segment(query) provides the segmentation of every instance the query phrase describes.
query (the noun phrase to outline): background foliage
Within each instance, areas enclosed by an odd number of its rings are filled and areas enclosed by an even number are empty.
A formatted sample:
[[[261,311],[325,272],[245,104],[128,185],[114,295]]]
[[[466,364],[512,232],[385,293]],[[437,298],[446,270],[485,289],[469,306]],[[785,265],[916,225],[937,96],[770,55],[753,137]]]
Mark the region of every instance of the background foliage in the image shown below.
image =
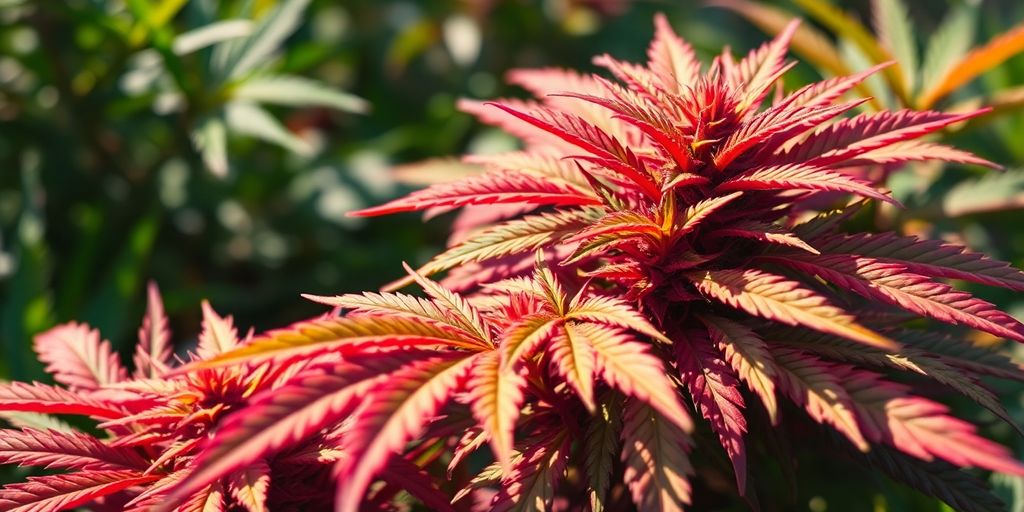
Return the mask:
[[[765,36],[736,13],[691,1],[565,0],[365,0],[308,2],[171,0],[0,0],[0,311],[0,377],[31,381],[44,375],[29,350],[32,334],[71,318],[90,323],[124,351],[132,346],[148,279],[161,285],[175,332],[198,332],[200,299],[207,296],[220,311],[234,314],[238,325],[262,330],[320,312],[320,308],[297,298],[300,292],[327,294],[374,289],[401,274],[401,260],[420,263],[444,244],[445,219],[425,223],[410,214],[365,222],[344,217],[344,212],[394,197],[409,186],[396,181],[392,166],[431,157],[507,148],[512,142],[455,111],[454,100],[518,94],[502,84],[502,74],[513,67],[562,66],[590,70],[589,56],[603,51],[625,60],[639,60],[650,37],[652,13],[662,10],[706,58],[726,43],[743,52]],[[1001,259],[1024,264],[1024,179],[1014,171],[976,181],[980,168],[919,168],[894,173],[889,183],[908,210],[877,210],[862,221],[904,232],[954,239]],[[777,497],[802,510],[940,510],[938,505],[885,481],[851,482],[847,468],[821,465],[809,449],[798,463],[800,479]],[[1024,19],[1024,5],[1009,0],[970,2],[907,1],[915,32],[911,41],[923,49],[948,11],[969,11],[979,45]],[[1024,116],[1010,114],[950,135],[954,144],[1012,169],[1024,166]],[[979,95],[991,98],[1024,83],[1024,59],[1018,55],[955,94],[949,103]],[[1017,510],[1024,510],[1024,482],[1003,480],[997,486]],[[250,40],[250,67],[234,74],[222,62],[239,55],[238,40]],[[236,36],[226,47],[187,51],[213,22],[207,37]],[[1024,298],[974,291],[1012,312],[1024,312]],[[1024,422],[1020,390],[1004,389],[1012,416]],[[869,2],[842,3],[842,7],[864,22],[871,22]],[[245,89],[250,79],[290,80],[277,88]],[[797,82],[816,78],[817,70],[803,63],[791,74]],[[1024,454],[1024,445],[1007,430],[992,434]],[[368,101],[371,111],[359,115],[360,101],[326,92],[345,91]],[[770,4],[798,13],[800,2],[777,1]],[[231,106],[269,99],[261,111]],[[223,129],[227,147],[220,153],[216,132]]]

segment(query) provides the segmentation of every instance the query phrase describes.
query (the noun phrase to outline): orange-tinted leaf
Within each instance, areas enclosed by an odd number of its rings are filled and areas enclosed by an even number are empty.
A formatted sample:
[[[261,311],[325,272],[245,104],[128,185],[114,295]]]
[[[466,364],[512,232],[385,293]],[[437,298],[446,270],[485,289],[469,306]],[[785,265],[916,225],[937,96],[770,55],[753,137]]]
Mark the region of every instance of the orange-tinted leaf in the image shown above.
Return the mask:
[[[268,510],[267,501],[270,484],[270,468],[265,461],[257,461],[234,472],[231,476],[228,483],[228,490],[235,499],[239,503],[249,512],[264,512]]]
[[[858,324],[852,316],[829,304],[825,298],[793,281],[761,271],[752,269],[744,271],[726,270],[710,271],[690,276],[700,291],[711,298],[760,317],[790,325],[799,325],[848,338],[872,346],[892,349],[897,346],[893,341]]]
[[[680,403],[675,385],[667,378],[662,361],[648,353],[647,346],[635,341],[618,329],[599,326],[595,324],[585,324],[578,327],[577,333],[588,340],[593,348],[596,357],[598,373],[611,385],[626,395],[648,404],[666,419],[685,432],[691,431],[693,427],[692,420]]]
[[[475,419],[489,438],[496,457],[502,465],[505,474],[512,472],[512,452],[514,444],[514,430],[524,398],[522,389],[526,387],[525,379],[520,375],[518,366],[505,369],[501,368],[498,351],[491,351],[480,356],[471,370],[468,385],[470,390],[468,399]]]
[[[622,434],[622,459],[626,466],[624,478],[634,503],[639,510],[654,510],[666,512],[683,511],[683,506],[690,503],[692,489],[686,477],[693,472],[687,453],[688,448],[692,442],[684,431],[679,429],[678,425],[661,415],[658,411],[639,400],[633,399],[626,402]]]
[[[1024,24],[1020,24],[1012,29],[998,36],[985,45],[968,53],[959,64],[950,68],[947,74],[924,93],[919,101],[919,108],[927,109],[944,97],[977,77],[1001,64],[1010,58],[1024,51]]]
[[[740,324],[718,317],[702,316],[701,320],[708,329],[712,339],[723,353],[726,360],[737,374],[760,399],[773,423],[777,422],[778,414],[775,387],[778,370],[765,342],[752,330]]]
[[[996,335],[1024,342],[1024,325],[989,303],[974,297],[967,293],[954,290],[949,286],[911,272],[898,263],[886,263],[870,258],[843,255],[825,256],[812,256],[794,255],[789,258],[778,258],[774,260],[820,276],[836,286],[849,290],[869,298],[892,304],[917,314],[953,324],[960,324]]]
[[[777,384],[781,392],[788,396],[794,403],[805,408],[809,415],[818,422],[832,425],[862,451],[867,452],[870,446],[857,420],[853,403],[841,380],[843,376],[833,371],[833,366],[817,358],[798,351],[788,350],[773,350],[779,371]]]

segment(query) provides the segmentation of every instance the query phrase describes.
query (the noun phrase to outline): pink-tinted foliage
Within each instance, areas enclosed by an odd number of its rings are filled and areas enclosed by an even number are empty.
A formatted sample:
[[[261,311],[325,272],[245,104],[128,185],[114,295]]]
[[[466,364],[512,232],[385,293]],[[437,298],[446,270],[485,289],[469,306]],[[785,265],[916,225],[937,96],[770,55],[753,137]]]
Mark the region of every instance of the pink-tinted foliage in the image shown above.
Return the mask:
[[[339,512],[388,508],[405,493],[435,510],[623,509],[679,511],[725,480],[702,481],[732,465],[736,493],[756,504],[757,481],[748,466],[769,440],[751,425],[771,425],[783,435],[804,416],[850,456],[963,510],[989,510],[998,502],[964,466],[1024,476],[1024,465],[921,388],[932,383],[960,393],[1013,423],[982,377],[1024,380],[1024,371],[1009,358],[966,341],[966,329],[1024,342],[1024,326],[994,306],[940,280],[950,278],[1021,291],[1024,273],[955,245],[890,234],[843,234],[839,228],[867,199],[894,202],[886,191],[858,177],[860,165],[929,159],[985,164],[985,160],[919,138],[977,114],[904,111],[854,115],[862,101],[840,99],[882,66],[768,97],[788,68],[784,53],[797,24],[739,60],[726,51],[703,70],[692,48],[659,15],[646,65],[596,58],[615,80],[554,69],[513,71],[508,79],[539,96],[536,100],[462,103],[466,111],[523,139],[524,151],[466,158],[485,172],[425,189],[354,215],[423,211],[432,215],[463,207],[500,206],[492,212],[472,210],[461,218],[451,247],[384,291],[311,298],[338,312],[239,341],[234,324],[205,305],[199,345],[182,367],[171,362],[166,325],[157,295],[152,292],[131,377],[90,328],[70,323],[40,336],[36,349],[60,386],[16,383],[0,386],[0,411],[88,415],[98,420],[104,436],[22,429],[0,444],[0,461],[71,470],[0,490],[0,502],[28,510],[55,510],[114,493],[126,494],[135,510],[319,509],[332,503]],[[860,200],[813,217],[823,191]],[[957,326],[946,335],[924,321],[932,330],[910,329],[908,317]],[[494,462],[474,475],[466,462],[477,452]],[[830,453],[808,441],[792,449]],[[425,296],[395,291],[413,282]]]
[[[146,511],[165,504],[174,487],[199,469],[197,458],[205,441],[231,413],[245,406],[253,395],[278,390],[296,374],[315,371],[318,361],[312,360],[287,366],[245,365],[186,373],[173,373],[175,361],[161,301],[155,286],[150,287],[147,313],[140,330],[138,350],[134,354],[135,369],[131,378],[108,343],[87,326],[74,323],[60,325],[36,337],[35,349],[58,385],[12,383],[0,384],[0,416],[19,428],[0,430],[0,463],[61,470],[65,473],[30,478],[27,482],[0,488],[1,510],[40,512],[71,509],[99,500],[125,504],[125,510]],[[277,452],[280,459],[249,459],[200,489],[182,496],[172,509],[180,511],[242,510],[261,512],[290,501],[276,498],[269,485],[276,479],[279,484],[322,476],[328,483],[333,458],[328,456],[288,460],[287,456],[300,446]],[[198,354],[188,354],[184,360],[192,363],[217,356],[239,344],[231,318],[219,317],[208,304],[204,304],[203,332],[199,336]],[[55,419],[53,414],[86,416],[96,420],[96,433],[79,431]],[[302,440],[326,454],[337,449],[338,441],[314,432]],[[27,425],[49,425],[44,431]]]

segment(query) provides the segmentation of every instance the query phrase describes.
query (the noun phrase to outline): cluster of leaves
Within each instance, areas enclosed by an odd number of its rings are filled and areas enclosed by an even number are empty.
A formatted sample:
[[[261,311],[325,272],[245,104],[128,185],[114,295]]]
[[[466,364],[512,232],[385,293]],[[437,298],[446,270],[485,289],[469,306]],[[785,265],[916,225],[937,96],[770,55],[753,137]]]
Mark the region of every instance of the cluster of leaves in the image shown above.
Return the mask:
[[[1018,24],[979,45],[975,40],[979,11],[976,5],[963,4],[952,7],[927,39],[923,52],[919,51],[918,35],[927,32],[911,23],[910,9],[903,0],[875,0],[871,1],[873,30],[829,1],[795,0],[801,13],[812,18],[834,34],[836,42],[810,25],[802,26],[794,37],[792,49],[826,76],[847,75],[865,63],[893,63],[882,75],[857,86],[861,91],[877,98],[866,106],[876,109],[901,107],[927,109],[946,102],[951,111],[969,111],[984,105],[990,108],[986,113],[953,130],[975,130],[1024,107],[1024,87],[1012,81],[1010,86],[993,89],[991,85],[971,94],[969,86],[1011,59],[1024,53],[1024,24]],[[914,175],[916,195],[925,195],[929,188],[956,188],[944,197],[939,208],[913,209],[905,217],[935,222],[936,210],[949,217],[1018,209],[1020,192],[1024,181],[1024,170],[1013,169],[1005,173],[960,180],[953,184],[937,183],[943,177],[934,172]],[[711,4],[732,9],[768,33],[779,34],[792,15],[784,10],[766,4],[744,0],[714,0]],[[918,202],[926,203],[934,197],[934,192]]]
[[[941,383],[1014,423],[981,377],[1024,380],[1024,370],[1001,354],[906,323],[917,316],[1024,342],[1024,325],[992,305],[941,281],[953,279],[1024,291],[1024,272],[955,245],[892,234],[843,234],[840,224],[862,204],[845,202],[848,195],[894,203],[889,194],[848,172],[863,165],[930,160],[991,165],[970,153],[919,138],[984,112],[886,111],[843,117],[865,101],[840,99],[883,66],[805,86],[790,94],[770,94],[787,69],[786,48],[799,25],[790,23],[779,37],[738,60],[725,51],[704,71],[693,50],[659,16],[646,67],[602,56],[595,59],[621,83],[558,69],[516,70],[509,77],[539,99],[463,104],[464,109],[522,139],[524,151],[467,158],[488,170],[454,183],[435,185],[357,215],[420,211],[436,214],[464,207],[454,245],[392,288],[416,282],[427,299],[390,291],[311,298],[343,311],[237,342],[229,323],[209,312],[198,352],[184,367],[166,371],[158,308],[150,308],[133,379],[127,379],[97,337],[81,325],[65,325],[39,338],[36,349],[64,388],[14,383],[0,390],[0,410],[99,416],[111,440],[80,438],[81,458],[53,455],[59,432],[15,431],[4,461],[77,470],[5,487],[0,502],[14,510],[57,510],[115,493],[155,511],[239,506],[254,511],[303,499],[335,500],[336,510],[351,512],[366,506],[386,507],[404,490],[434,509],[532,510],[566,506],[605,510],[679,510],[697,497],[721,464],[712,454],[723,450],[735,476],[734,492],[757,504],[758,475],[748,468],[752,453],[775,438],[748,433],[818,424],[856,458],[962,510],[996,510],[1000,505],[981,480],[957,468],[971,467],[1024,476],[1024,464],[927,394],[928,386]],[[476,475],[468,471],[469,457],[487,444],[495,462]],[[843,206],[820,214],[813,209],[824,200]],[[119,456],[91,463],[109,448]],[[303,492],[310,481],[320,484],[316,493]],[[440,284],[426,277],[449,271]]]
[[[812,26],[802,26],[794,37],[792,50],[825,74],[847,75],[862,62],[882,63],[895,62],[878,80],[858,86],[876,95],[884,108],[898,106],[922,109],[932,108],[982,75],[1024,51],[1024,24],[992,38],[988,43],[973,48],[978,9],[963,5],[953,8],[929,38],[923,56],[919,52],[916,38],[919,31],[911,24],[908,6],[901,0],[876,0],[872,2],[874,32],[830,2],[816,2],[797,0],[796,4],[803,12],[834,32],[838,39],[838,45]],[[785,11],[768,5],[742,0],[716,0],[713,4],[734,10],[764,30],[774,34],[781,33],[792,15]],[[1006,109],[1021,107],[1021,88],[1015,88],[984,97],[960,98],[965,102],[953,110],[963,110],[967,105],[980,103],[993,106],[993,113],[1006,113]]]
[[[790,67],[784,60],[785,47],[798,27],[791,22],[777,39],[737,62],[726,52],[702,75],[693,53],[661,20],[646,69],[604,56],[595,59],[626,86],[561,70],[514,71],[509,78],[542,98],[539,102],[466,103],[464,108],[524,139],[527,150],[518,154],[468,157],[490,170],[459,182],[434,186],[361,214],[444,210],[467,205],[497,203],[514,205],[507,217],[547,204],[557,209],[507,220],[477,219],[478,230],[420,269],[426,274],[455,269],[445,284],[468,291],[529,269],[527,252],[542,248],[575,285],[634,302],[673,343],[663,356],[733,461],[739,493],[746,491],[746,402],[739,390],[742,380],[759,399],[772,423],[777,421],[776,390],[805,408],[812,418],[835,428],[863,451],[871,444],[886,444],[914,457],[1019,474],[1020,466],[1009,452],[977,439],[964,443],[933,438],[919,427],[930,423],[939,432],[974,435],[965,423],[947,416],[945,408],[865,367],[896,368],[932,377],[983,403],[1009,422],[999,401],[943,354],[958,342],[953,337],[924,347],[913,332],[902,330],[899,310],[1022,342],[1024,326],[992,305],[934,279],[953,278],[1021,290],[1020,272],[956,246],[895,235],[841,234],[835,228],[855,207],[804,220],[808,195],[834,190],[889,202],[892,198],[843,170],[868,165],[933,160],[986,165],[983,159],[919,137],[985,112],[954,114],[908,111],[868,113],[830,122],[864,102],[838,100],[879,68],[810,85],[761,107],[778,78]],[[894,464],[909,473],[928,470],[910,459]],[[954,491],[941,497],[966,509],[972,504]],[[946,368],[923,368],[937,359]],[[945,377],[960,374],[956,384]]]
[[[25,483],[11,484],[0,490],[0,508],[9,511],[64,510],[95,502],[110,510],[149,511],[161,503],[167,492],[195,471],[194,461],[202,444],[226,416],[243,407],[255,395],[274,392],[317,360],[288,365],[246,365],[174,375],[176,363],[162,301],[154,285],[150,287],[147,312],[139,332],[130,375],[109,343],[86,324],[68,323],[53,328],[37,336],[34,349],[58,385],[14,382],[0,385],[0,416],[17,428],[0,431],[0,462],[69,471],[61,474],[31,477]],[[329,506],[333,497],[329,466],[339,458],[335,433],[325,431],[269,458],[259,458],[235,469],[220,481],[188,499],[177,510],[188,511],[230,510],[239,507],[253,512]],[[231,317],[220,317],[207,303],[203,303],[203,329],[195,352],[186,358],[193,362],[217,357],[241,345]],[[94,419],[101,435],[87,433],[64,422],[54,415],[79,415]],[[271,472],[281,485],[270,487]]]

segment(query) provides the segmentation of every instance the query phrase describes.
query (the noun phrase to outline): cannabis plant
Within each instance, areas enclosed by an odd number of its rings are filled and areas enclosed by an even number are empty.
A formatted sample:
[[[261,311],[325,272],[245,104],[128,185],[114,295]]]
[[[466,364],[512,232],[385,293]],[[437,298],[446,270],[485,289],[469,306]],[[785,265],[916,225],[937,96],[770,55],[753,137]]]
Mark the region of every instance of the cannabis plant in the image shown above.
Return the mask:
[[[827,0],[795,0],[796,7],[829,30],[827,35],[808,25],[802,26],[794,36],[792,49],[826,76],[847,74],[862,63],[892,63],[881,75],[857,86],[859,90],[876,97],[867,106],[875,109],[902,107],[926,109],[946,103],[952,111],[967,111],[982,105],[990,107],[983,115],[966,123],[972,128],[978,128],[999,118],[1019,112],[1024,105],[1024,87],[1011,78],[1001,87],[994,85],[997,69],[1024,52],[1024,24],[1019,23],[982,44],[975,40],[980,5],[960,4],[949,9],[924,43],[924,52],[918,50],[918,41],[928,30],[914,22],[907,4],[902,0],[872,0],[872,23],[868,26]],[[935,223],[936,217],[961,218],[970,215],[1019,209],[1017,198],[1024,183],[1024,169],[1011,169],[1006,172],[957,181],[950,192],[949,173],[921,172],[914,175],[912,188],[922,197],[910,197],[911,208],[900,217]],[[791,15],[780,8],[746,0],[712,0],[710,4],[733,10],[766,32],[776,34],[782,31]],[[1003,144],[1011,148],[1018,146],[1014,136],[1002,134]],[[876,168],[871,174],[879,178],[887,174]],[[955,126],[946,132],[960,131],[968,126]]]
[[[757,503],[758,474],[750,469],[752,455],[791,433],[821,432],[848,454],[962,510],[994,510],[1001,505],[963,466],[1023,475],[1024,464],[929,396],[937,384],[962,393],[1012,424],[996,396],[979,382],[984,375],[1024,381],[1024,372],[1008,358],[926,327],[933,320],[1024,342],[1024,326],[992,305],[946,284],[948,278],[1024,291],[1024,273],[959,246],[891,234],[845,233],[841,224],[866,200],[894,201],[887,192],[846,172],[850,166],[931,159],[988,165],[974,155],[919,137],[979,114],[902,111],[848,115],[865,101],[840,99],[879,68],[812,84],[785,95],[775,85],[788,69],[785,52],[797,25],[738,60],[725,51],[706,68],[660,16],[646,66],[597,57],[615,80],[556,69],[514,71],[509,77],[539,99],[464,103],[465,109],[523,139],[523,151],[466,158],[488,170],[453,183],[435,185],[356,216],[418,211],[437,214],[468,206],[459,224],[467,228],[450,248],[384,291],[311,298],[334,308],[335,313],[253,337],[244,344],[203,352],[159,381],[186,387],[200,375],[280,375],[272,384],[198,403],[215,410],[198,429],[159,431],[189,449],[150,459],[151,470],[179,476],[173,484],[141,490],[146,481],[120,487],[137,503],[144,492],[158,510],[184,510],[197,501],[226,508],[224,490],[241,474],[267,475],[269,491],[235,505],[259,511],[276,495],[294,494],[295,453],[311,443],[336,455],[315,460],[331,466],[322,490],[336,491],[336,511],[387,508],[410,493],[432,510],[625,510],[680,510],[703,493],[723,492],[723,482],[707,482],[724,460],[735,476],[727,491]],[[31,483],[11,485],[0,497],[21,510],[57,510],[23,489]],[[71,495],[94,470],[90,466],[64,476],[57,494]],[[94,393],[137,392],[143,385],[99,385]],[[15,448],[6,460],[45,466]],[[393,291],[414,282],[426,297]],[[824,199],[838,207],[819,213],[812,209]],[[131,425],[137,411],[106,425]],[[25,408],[8,398],[0,408]],[[92,409],[55,410],[92,415]],[[477,471],[480,457],[494,462]],[[447,271],[441,283],[428,278]]]
[[[978,7],[970,5],[960,5],[951,9],[929,37],[923,54],[918,51],[917,36],[926,31],[912,22],[908,7],[903,0],[872,0],[871,5],[874,31],[827,0],[795,0],[801,12],[815,19],[835,34],[839,44],[834,44],[829,37],[810,26],[802,26],[794,41],[793,50],[824,72],[838,75],[849,74],[851,68],[864,61],[876,63],[893,62],[877,83],[867,85],[867,90],[877,92],[886,106],[897,105],[927,109],[949,99],[970,83],[1024,51],[1024,25],[1019,24],[985,43],[974,46]],[[713,0],[711,4],[733,10],[767,32],[776,34],[784,30],[789,14],[779,8],[744,0]],[[983,102],[995,106],[994,113],[1009,113],[1023,106],[1024,88],[1014,87],[972,98],[959,98],[964,102],[954,109]]]
[[[100,510],[148,511],[163,501],[166,494],[195,470],[194,459],[221,419],[244,406],[252,395],[275,390],[316,360],[293,365],[247,365],[172,375],[177,359],[173,356],[163,305],[154,285],[150,287],[147,314],[138,333],[138,344],[132,359],[134,368],[130,374],[108,342],[86,324],[70,323],[53,328],[37,336],[34,349],[58,385],[14,382],[0,385],[0,416],[17,428],[0,430],[0,463],[65,470],[65,473],[29,477],[27,482],[9,485],[0,490],[0,511],[66,510],[94,502]],[[176,510],[199,511],[242,509],[253,511],[301,506],[307,509],[329,506],[333,497],[329,468],[339,453],[332,449],[334,432],[328,431],[309,437],[271,458],[259,458],[236,468],[213,485],[185,500]],[[203,328],[195,352],[187,356],[186,361],[200,361],[232,350],[240,343],[231,317],[220,317],[207,303],[203,304]],[[100,434],[92,434],[63,422],[52,415],[77,415],[92,418]],[[281,486],[269,487],[271,473]]]

